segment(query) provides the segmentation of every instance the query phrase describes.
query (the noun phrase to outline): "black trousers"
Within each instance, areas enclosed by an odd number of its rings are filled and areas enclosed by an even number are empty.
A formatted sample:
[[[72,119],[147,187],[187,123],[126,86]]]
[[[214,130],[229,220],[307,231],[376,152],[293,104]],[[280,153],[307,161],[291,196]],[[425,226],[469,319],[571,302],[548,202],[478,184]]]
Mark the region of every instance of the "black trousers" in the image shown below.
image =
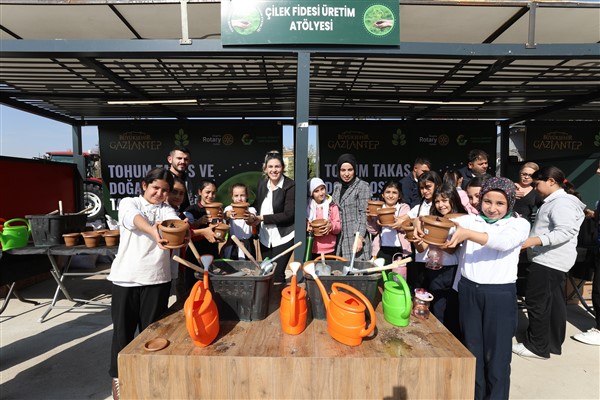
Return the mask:
[[[167,282],[162,284],[146,286],[124,287],[112,284],[112,296],[111,313],[113,325],[113,331],[111,355],[111,359],[109,373],[111,377],[118,378],[118,362],[117,364],[118,353],[132,341],[135,335],[136,331],[141,332],[149,325],[157,320],[167,311],[171,282]]]
[[[385,259],[385,265],[390,264],[397,259],[401,259],[405,257],[403,257],[403,251],[402,247],[381,246],[376,257]]]
[[[475,399],[508,399],[510,387],[510,365],[512,354],[512,338],[516,332],[517,318],[516,284],[512,283],[508,284],[479,284],[462,277],[459,283],[459,316],[464,345],[476,358],[476,368]]]
[[[434,296],[430,309],[435,316],[455,337],[460,338],[458,299],[458,293],[452,287],[458,267],[456,264],[451,266],[445,266],[438,270],[434,270],[425,268],[425,286],[430,293]]]
[[[414,261],[407,264],[407,283],[413,293],[415,289],[424,287],[425,279],[425,262],[414,262]]]
[[[525,347],[537,355],[544,357],[550,357],[550,353],[560,355],[561,347],[566,335],[566,319],[567,315],[564,288],[566,277],[566,273],[533,262],[529,268],[526,291],[525,302],[528,315],[529,325],[524,343]]]
[[[278,255],[289,248],[294,244],[294,238],[288,242],[284,244],[278,246],[272,247],[266,247],[261,242],[260,246],[261,254],[263,260],[267,257],[271,259]],[[285,282],[285,270],[293,252],[289,252],[276,260],[276,265],[274,275],[274,282]]]

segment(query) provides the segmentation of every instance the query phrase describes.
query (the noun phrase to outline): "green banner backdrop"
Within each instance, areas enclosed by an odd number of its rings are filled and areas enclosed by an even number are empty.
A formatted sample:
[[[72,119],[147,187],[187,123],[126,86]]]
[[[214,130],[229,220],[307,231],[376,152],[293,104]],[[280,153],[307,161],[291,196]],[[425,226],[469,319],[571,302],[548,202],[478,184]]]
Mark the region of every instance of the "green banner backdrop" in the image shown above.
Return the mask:
[[[359,0],[331,0],[327,1],[307,0],[302,1],[252,0],[222,0],[221,5],[221,38],[223,45],[308,44],[331,44],[379,46],[384,45],[399,45],[399,5],[397,0],[381,0],[374,2]]]
[[[551,122],[531,122],[526,124],[526,155],[527,161],[546,160],[550,159],[583,157],[600,151],[600,123],[596,122],[564,122],[555,121]]]
[[[214,179],[218,186],[217,200],[226,204],[230,203],[229,187],[238,181],[247,184],[253,201],[257,182],[261,175],[264,156],[269,150],[282,149],[282,129],[277,121],[262,121],[192,122],[162,121],[158,122],[111,123],[99,125],[99,136],[105,194],[105,206],[108,212],[112,214],[117,210],[120,199],[140,194],[139,180],[151,169],[158,166],[168,167],[167,156],[175,145],[186,146],[191,152],[191,162],[188,171],[194,183],[204,179]]]
[[[451,168],[459,168],[466,164],[469,151],[476,148],[486,151],[490,156],[490,173],[494,175],[496,147],[496,127],[494,122],[464,121],[432,121],[414,122],[392,121],[319,121],[320,176],[326,183],[328,193],[330,193],[337,178],[337,158],[344,153],[354,154],[359,165],[357,175],[370,183],[372,194],[379,194],[387,181],[392,180],[398,181],[411,172],[413,163],[416,157],[427,157],[432,163],[432,169],[442,173]]]

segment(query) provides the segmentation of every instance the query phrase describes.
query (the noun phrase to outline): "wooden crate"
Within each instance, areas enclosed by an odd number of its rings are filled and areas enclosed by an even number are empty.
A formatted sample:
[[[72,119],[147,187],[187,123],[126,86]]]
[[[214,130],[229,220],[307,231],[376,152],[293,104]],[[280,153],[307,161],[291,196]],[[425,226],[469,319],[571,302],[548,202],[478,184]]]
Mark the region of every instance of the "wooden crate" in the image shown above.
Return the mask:
[[[122,399],[144,398],[151,399],[233,398],[238,399],[371,399],[394,398],[428,399],[443,398],[474,398],[475,357],[432,316],[429,320],[412,319],[408,327],[395,327],[385,321],[379,309],[377,313],[377,334],[356,347],[350,347],[337,342],[327,333],[327,321],[311,320],[304,332],[296,336],[285,335],[281,330],[278,310],[274,310],[265,320],[249,322],[222,321],[219,336],[212,344],[205,348],[195,347],[186,331],[183,311],[179,311],[150,326],[128,345],[119,355],[119,379]],[[155,352],[148,352],[143,349],[145,342],[158,337],[167,338],[170,342],[168,348]]]

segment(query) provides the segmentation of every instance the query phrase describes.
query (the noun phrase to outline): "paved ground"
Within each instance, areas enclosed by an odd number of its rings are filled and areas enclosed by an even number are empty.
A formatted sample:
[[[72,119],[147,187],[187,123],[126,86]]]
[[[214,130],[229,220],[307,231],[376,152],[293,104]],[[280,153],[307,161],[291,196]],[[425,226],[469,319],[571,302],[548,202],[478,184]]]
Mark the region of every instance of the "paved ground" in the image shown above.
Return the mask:
[[[110,380],[107,373],[110,352],[111,328],[110,312],[108,308],[98,309],[75,308],[70,311],[62,310],[52,310],[43,324],[38,321],[50,302],[56,286],[52,279],[22,290],[21,294],[26,298],[38,301],[42,304],[35,306],[12,299],[0,319],[0,396],[3,400],[16,399],[110,399]],[[569,305],[568,312],[567,338],[563,348],[563,356],[554,356],[549,360],[538,360],[513,357],[511,399],[600,399],[600,347],[590,346],[574,341],[571,336],[592,326],[593,318],[577,305]],[[110,293],[110,283],[101,275],[84,279],[71,279],[66,282],[74,295],[89,298]],[[527,321],[523,314],[519,330],[525,329]],[[107,269],[107,265],[100,265],[98,271]],[[100,300],[106,304],[110,302],[110,297]],[[70,305],[68,301],[62,299],[59,304]]]

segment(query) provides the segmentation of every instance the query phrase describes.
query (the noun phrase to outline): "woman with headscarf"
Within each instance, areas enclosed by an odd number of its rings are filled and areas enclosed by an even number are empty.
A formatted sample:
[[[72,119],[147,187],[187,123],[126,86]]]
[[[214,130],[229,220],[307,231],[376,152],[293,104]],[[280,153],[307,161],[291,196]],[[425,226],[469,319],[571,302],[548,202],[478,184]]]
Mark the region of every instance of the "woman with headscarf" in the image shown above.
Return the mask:
[[[510,370],[512,338],[515,333],[517,325],[517,302],[516,293],[517,265],[521,246],[529,236],[530,224],[526,219],[514,216],[513,210],[515,199],[515,184],[507,178],[491,177],[483,184],[480,194],[480,214],[463,216],[452,220],[457,224],[456,230],[446,245],[451,248],[463,243],[458,252],[459,268],[461,276],[458,282],[459,306],[459,319],[464,344],[476,358],[475,399],[508,399],[510,386]]]
[[[334,183],[332,198],[335,203],[339,205],[342,229],[337,243],[336,254],[347,259],[352,259],[353,247],[356,232],[359,232],[359,236],[356,256],[356,260],[369,260],[371,256],[371,243],[369,235],[367,233],[367,223],[366,214],[367,204],[371,197],[371,191],[368,183],[357,177],[357,163],[355,157],[351,154],[343,154],[337,159],[338,181]]]

